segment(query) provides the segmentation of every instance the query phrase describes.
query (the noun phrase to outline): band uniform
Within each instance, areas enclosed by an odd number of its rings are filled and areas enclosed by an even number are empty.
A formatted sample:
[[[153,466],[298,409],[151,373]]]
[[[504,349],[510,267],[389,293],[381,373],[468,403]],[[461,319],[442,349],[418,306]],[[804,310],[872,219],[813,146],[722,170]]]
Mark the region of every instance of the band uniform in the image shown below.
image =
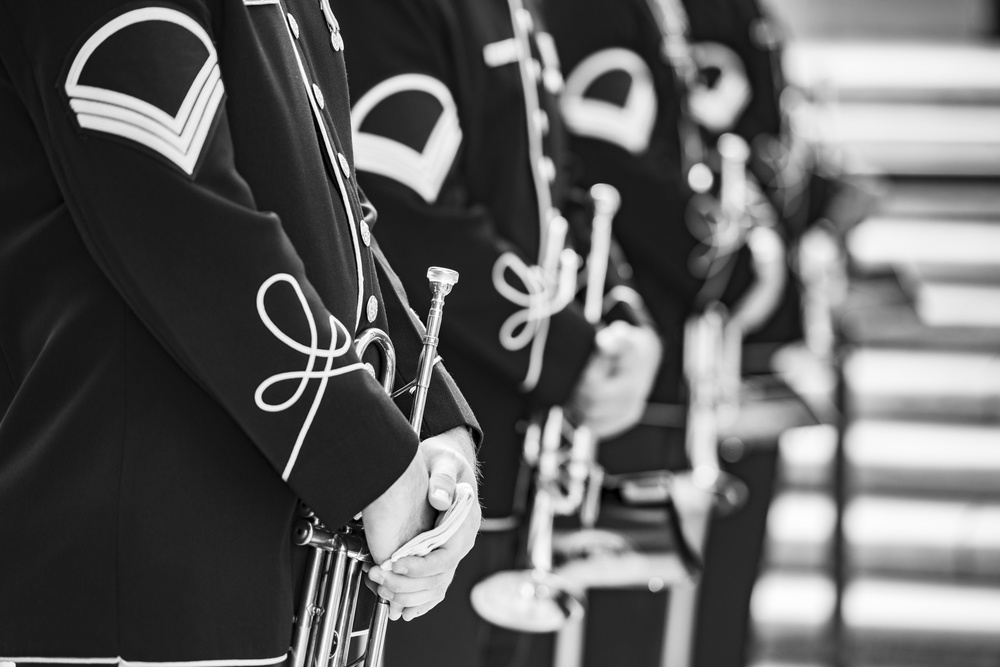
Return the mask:
[[[341,21],[355,35],[366,25],[370,32],[347,45],[359,181],[380,211],[379,241],[415,303],[421,302],[420,267],[429,262],[451,266],[463,274],[463,289],[451,296],[440,349],[487,434],[482,452],[484,529],[471,555],[461,564],[447,599],[429,615],[396,629],[387,647],[387,666],[443,664],[465,667],[513,664],[528,642],[476,619],[467,596],[474,582],[492,572],[515,567],[515,544],[522,511],[518,492],[524,427],[533,408],[565,404],[594,350],[595,326],[586,321],[580,303],[565,301],[545,285],[539,273],[552,219],[560,213],[570,220],[570,236],[579,254],[585,254],[590,211],[565,148],[557,100],[564,83],[551,37],[544,30],[533,3],[516,0],[371,0],[364,2],[333,2]],[[624,264],[615,262],[608,278],[614,307],[607,318],[648,325],[648,313],[629,282]]]
[[[689,107],[691,73],[685,70],[684,53],[688,48],[686,18],[678,0],[545,0],[541,5],[568,81],[560,107],[570,134],[571,151],[579,157],[584,182],[609,182],[622,192],[622,205],[616,224],[616,234],[640,292],[666,342],[663,360],[645,419],[633,430],[601,447],[601,461],[611,474],[663,469],[682,470],[689,466],[684,446],[686,392],[683,374],[685,321],[713,299],[732,306],[755,282],[747,246],[732,248],[730,257],[718,255],[707,222],[718,185],[710,174],[717,169],[711,139],[697,123]],[[661,665],[669,590],[657,591],[602,591],[590,598],[584,665],[611,664],[621,657],[621,637],[629,637],[629,664]],[[718,259],[723,270],[706,272],[704,259]]]
[[[211,664],[268,665],[284,662],[290,641],[298,554],[289,537],[299,497],[332,527],[346,522],[398,478],[414,456],[419,442],[405,415],[358,360],[352,345],[355,335],[372,326],[389,331],[405,373],[415,368],[421,333],[402,294],[377,277],[393,275],[378,259],[371,232],[376,217],[356,183],[342,36],[315,1],[241,0],[158,2],[81,1],[54,5],[4,0],[0,5],[0,313],[0,541],[0,662],[170,665]],[[424,436],[478,424],[454,383],[439,365],[425,412]]]

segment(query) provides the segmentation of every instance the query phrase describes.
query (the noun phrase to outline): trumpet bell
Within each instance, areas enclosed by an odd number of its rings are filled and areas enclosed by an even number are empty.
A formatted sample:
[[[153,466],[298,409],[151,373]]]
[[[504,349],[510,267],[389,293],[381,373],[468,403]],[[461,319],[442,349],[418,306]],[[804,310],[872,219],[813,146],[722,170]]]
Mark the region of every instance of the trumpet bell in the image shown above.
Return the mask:
[[[556,632],[572,620],[580,619],[585,612],[585,595],[581,589],[564,577],[539,569],[529,570],[511,570],[498,572],[477,583],[472,589],[471,598],[473,608],[485,620],[495,625],[515,631],[534,633]]]

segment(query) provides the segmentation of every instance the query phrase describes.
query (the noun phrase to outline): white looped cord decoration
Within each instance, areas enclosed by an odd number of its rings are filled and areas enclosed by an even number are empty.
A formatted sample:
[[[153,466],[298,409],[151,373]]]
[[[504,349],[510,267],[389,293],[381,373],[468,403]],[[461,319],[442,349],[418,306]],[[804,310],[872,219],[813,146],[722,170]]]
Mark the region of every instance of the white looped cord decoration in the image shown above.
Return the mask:
[[[331,333],[329,349],[319,349],[318,344],[318,333],[315,319],[299,283],[292,275],[281,273],[273,276],[262,284],[257,295],[257,307],[259,315],[266,328],[279,340],[290,348],[307,356],[307,362],[304,370],[281,373],[272,376],[258,386],[255,393],[256,406],[265,412],[282,412],[298,402],[312,379],[319,379],[320,383],[282,475],[286,482],[294,466],[300,450],[324,395],[329,379],[349,372],[364,369],[363,363],[356,363],[334,369],[333,360],[346,354],[353,344],[353,340],[345,326],[333,316],[329,316]],[[294,289],[308,323],[310,334],[309,344],[305,345],[293,339],[278,327],[268,315],[264,301],[268,290],[278,282],[286,282]],[[276,404],[268,403],[264,398],[264,392],[278,383],[297,380],[299,384],[294,394],[284,402]],[[327,359],[323,370],[314,370],[318,358]]]
[[[541,369],[542,356],[550,318],[565,308],[573,298],[572,290],[559,289],[559,285],[546,278],[546,273],[540,266],[527,264],[516,254],[507,251],[499,257],[493,267],[492,280],[495,288],[500,295],[521,309],[510,315],[500,328],[499,337],[501,345],[510,352],[519,351],[533,343],[528,370],[521,387],[528,392],[537,384]],[[522,291],[508,282],[507,270],[519,278],[527,291]]]

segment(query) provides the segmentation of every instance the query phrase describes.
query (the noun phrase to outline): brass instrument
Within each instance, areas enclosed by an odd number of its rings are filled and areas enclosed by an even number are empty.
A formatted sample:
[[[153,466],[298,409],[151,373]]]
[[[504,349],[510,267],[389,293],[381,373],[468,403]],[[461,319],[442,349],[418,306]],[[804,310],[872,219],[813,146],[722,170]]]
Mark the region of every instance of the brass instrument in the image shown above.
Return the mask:
[[[596,460],[595,439],[587,428],[571,426],[561,406],[553,406],[532,420],[527,429],[524,445],[524,460],[533,472],[533,491],[528,528],[526,569],[497,572],[476,584],[471,595],[473,607],[480,616],[498,626],[525,632],[551,632],[559,629],[572,619],[580,618],[585,610],[584,593],[580,587],[553,571],[553,538],[555,517],[579,513],[584,529],[592,528],[596,522],[603,472]],[[602,317],[605,281],[611,244],[611,224],[620,204],[619,192],[609,185],[597,184],[591,188],[594,210],[591,246],[587,262],[587,284],[583,312],[590,323],[597,324]],[[561,255],[563,240],[559,238],[559,248],[550,247],[545,254],[551,262]],[[566,272],[550,265],[547,272],[556,280],[565,279]],[[569,440],[569,448],[563,447],[563,440]]]
[[[363,564],[374,563],[364,537],[364,529],[359,517],[336,531],[328,530],[305,506],[299,506],[302,517],[293,530],[294,543],[309,548],[305,579],[294,625],[291,667],[351,667],[362,664],[366,667],[381,667],[390,604],[380,597],[377,601],[370,624],[364,653],[352,660],[351,641],[356,605],[362,584]],[[458,272],[431,266],[427,275],[433,295],[416,377],[412,382],[393,394],[392,387],[396,364],[394,348],[387,334],[379,329],[367,329],[354,343],[359,358],[372,345],[376,345],[383,357],[381,384],[387,393],[397,395],[410,390],[415,395],[409,422],[418,435],[434,365],[445,299],[458,279]]]
[[[755,283],[730,310],[716,300],[686,323],[684,371],[690,394],[688,425],[686,440],[695,486],[713,493],[716,513],[727,514],[740,508],[746,501],[748,490],[742,481],[721,470],[718,460],[718,428],[734,422],[739,410],[741,378],[741,357],[743,337],[766,320],[780,300],[786,277],[784,245],[773,228],[755,223],[747,211],[749,203],[747,169],[750,150],[744,139],[732,134],[726,134],[719,138],[717,148],[721,159],[719,200],[724,238],[721,242],[735,246],[749,244],[757,279]]]

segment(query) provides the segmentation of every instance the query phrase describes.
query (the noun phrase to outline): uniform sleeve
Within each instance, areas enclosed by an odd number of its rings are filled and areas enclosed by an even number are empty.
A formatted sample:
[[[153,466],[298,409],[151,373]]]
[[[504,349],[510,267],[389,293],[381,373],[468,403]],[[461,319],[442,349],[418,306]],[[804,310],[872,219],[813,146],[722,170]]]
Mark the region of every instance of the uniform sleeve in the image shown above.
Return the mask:
[[[622,205],[615,222],[615,235],[630,262],[685,301],[693,302],[704,281],[691,268],[702,247],[699,214],[683,174],[677,128],[678,89],[666,63],[661,60],[656,27],[651,18],[636,13],[633,3],[585,2],[581,5],[573,0],[554,0],[545,4],[548,28],[554,36],[567,79],[561,109],[572,138],[572,150],[581,163],[586,183],[607,182],[619,189]]]
[[[0,5],[0,52],[47,148],[48,158],[80,236],[113,287],[171,355],[239,425],[291,488],[331,525],[339,525],[380,494],[401,474],[416,451],[417,438],[398,409],[361,365],[352,348],[354,322],[340,322],[320,300],[277,214],[257,210],[251,189],[234,167],[234,147],[226,114],[226,73],[220,70],[206,9],[194,4],[130,5],[104,17],[78,2],[52,22],[30,3]]]
[[[532,257],[500,234],[497,222],[486,207],[471,201],[462,182],[462,168],[473,168],[477,155],[470,149],[459,109],[456,76],[462,51],[452,39],[456,30],[452,19],[433,4],[371,1],[343,3],[337,10],[343,24],[357,27],[375,25],[393,40],[364,39],[347,45],[355,130],[355,152],[359,182],[380,212],[375,235],[418,311],[430,303],[424,277],[428,264],[456,269],[462,278],[448,301],[442,334],[448,345],[476,359],[486,371],[504,380],[542,405],[565,402],[593,349],[594,327],[586,322],[579,307],[572,303],[550,311]]]

